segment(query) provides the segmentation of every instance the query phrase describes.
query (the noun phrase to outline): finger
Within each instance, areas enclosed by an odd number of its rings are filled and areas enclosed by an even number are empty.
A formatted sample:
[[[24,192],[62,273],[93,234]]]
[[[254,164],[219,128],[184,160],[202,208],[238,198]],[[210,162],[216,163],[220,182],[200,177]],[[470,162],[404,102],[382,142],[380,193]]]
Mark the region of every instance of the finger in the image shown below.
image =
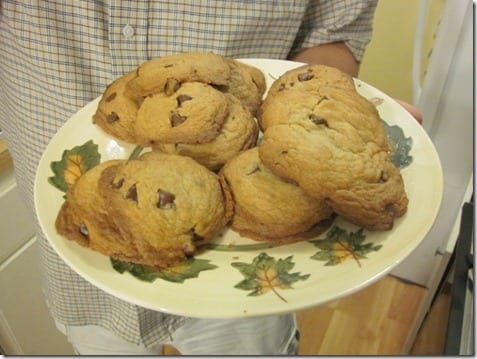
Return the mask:
[[[404,107],[421,125],[423,122],[423,117],[421,112],[414,106],[408,103],[401,100],[395,99],[398,103]]]

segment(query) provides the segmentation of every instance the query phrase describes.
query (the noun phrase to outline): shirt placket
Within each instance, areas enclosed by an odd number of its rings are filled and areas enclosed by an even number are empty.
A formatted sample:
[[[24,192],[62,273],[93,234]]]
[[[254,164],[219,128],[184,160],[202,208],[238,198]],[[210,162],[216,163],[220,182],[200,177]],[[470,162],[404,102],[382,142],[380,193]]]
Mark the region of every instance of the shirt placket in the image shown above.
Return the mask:
[[[137,0],[128,2],[115,1],[111,1],[109,7],[109,19],[108,23],[109,39],[109,44],[113,79],[133,69],[143,62],[147,60],[148,30],[148,0]]]

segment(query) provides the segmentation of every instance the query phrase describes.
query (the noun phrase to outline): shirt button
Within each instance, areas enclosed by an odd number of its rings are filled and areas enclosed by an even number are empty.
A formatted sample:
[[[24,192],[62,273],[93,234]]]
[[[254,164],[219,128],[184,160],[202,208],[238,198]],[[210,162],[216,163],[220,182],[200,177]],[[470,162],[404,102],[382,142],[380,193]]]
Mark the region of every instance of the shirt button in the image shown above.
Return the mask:
[[[122,32],[125,37],[129,38],[133,36],[134,34],[134,29],[131,25],[127,24],[127,25],[123,27]]]

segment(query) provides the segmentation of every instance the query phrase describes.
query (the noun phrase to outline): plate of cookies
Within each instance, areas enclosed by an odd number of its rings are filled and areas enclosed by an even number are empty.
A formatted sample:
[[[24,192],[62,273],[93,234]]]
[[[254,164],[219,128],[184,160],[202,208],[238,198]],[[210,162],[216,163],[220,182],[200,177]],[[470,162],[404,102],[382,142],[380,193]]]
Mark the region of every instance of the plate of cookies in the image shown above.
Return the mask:
[[[44,234],[62,259],[86,280],[110,294],[143,307],[184,316],[208,318],[242,318],[291,312],[307,308],[353,293],[387,274],[419,245],[431,227],[439,210],[443,188],[442,170],[436,150],[420,124],[395,101],[377,89],[334,68],[273,59],[234,59],[211,53],[190,52],[151,59],[109,84],[103,94],[72,116],[50,141],[37,168],[35,183],[35,206]]]

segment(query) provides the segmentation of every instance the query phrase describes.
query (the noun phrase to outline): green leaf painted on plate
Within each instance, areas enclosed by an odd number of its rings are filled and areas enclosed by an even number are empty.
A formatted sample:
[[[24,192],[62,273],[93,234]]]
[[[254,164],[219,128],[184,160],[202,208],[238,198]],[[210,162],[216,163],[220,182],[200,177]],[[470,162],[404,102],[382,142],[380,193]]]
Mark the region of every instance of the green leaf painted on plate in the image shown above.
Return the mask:
[[[292,261],[293,256],[286,257],[285,259],[276,259],[263,252],[253,259],[252,263],[235,262],[231,263],[232,267],[237,268],[245,278],[235,286],[235,288],[249,291],[249,296],[258,296],[267,293],[271,291],[281,299],[286,302],[285,298],[278,293],[278,289],[291,289],[294,282],[306,280],[311,274],[302,274],[298,272],[290,273],[295,264]]]
[[[383,120],[381,120],[384,126],[390,143],[392,148],[391,160],[396,167],[402,169],[410,165],[413,161],[413,157],[409,155],[413,145],[412,137],[405,137],[404,133],[401,127],[397,125],[389,125]]]
[[[136,146],[132,152],[128,159],[130,160],[134,160],[137,159],[143,150],[144,148],[141,146]]]
[[[366,236],[361,228],[355,232],[349,232],[337,226],[333,226],[326,234],[326,238],[308,241],[320,249],[310,259],[327,262],[324,264],[328,266],[339,264],[348,259],[354,259],[361,267],[361,259],[367,258],[367,254],[371,252],[380,250],[383,245],[376,245],[371,242],[365,243]]]
[[[159,278],[171,282],[178,283],[182,283],[186,280],[192,278],[197,278],[202,271],[211,270],[218,268],[216,265],[210,264],[209,260],[193,258],[188,259],[179,265],[163,269],[159,269],[155,267],[121,261],[116,259],[110,258],[113,268],[120,273],[128,272],[137,279],[148,282],[152,282]]]
[[[75,183],[78,178],[88,170],[100,163],[101,156],[98,151],[98,147],[91,139],[82,145],[76,146],[69,150],[65,150],[60,161],[55,161],[51,162],[50,166],[53,172],[54,176],[48,178],[49,183],[61,191],[65,192]]]
[[[259,250],[268,249],[282,245],[284,244],[264,243],[250,244],[240,244],[242,245],[236,244],[221,244],[211,243],[204,245],[209,250],[221,251],[228,252],[242,252]]]

